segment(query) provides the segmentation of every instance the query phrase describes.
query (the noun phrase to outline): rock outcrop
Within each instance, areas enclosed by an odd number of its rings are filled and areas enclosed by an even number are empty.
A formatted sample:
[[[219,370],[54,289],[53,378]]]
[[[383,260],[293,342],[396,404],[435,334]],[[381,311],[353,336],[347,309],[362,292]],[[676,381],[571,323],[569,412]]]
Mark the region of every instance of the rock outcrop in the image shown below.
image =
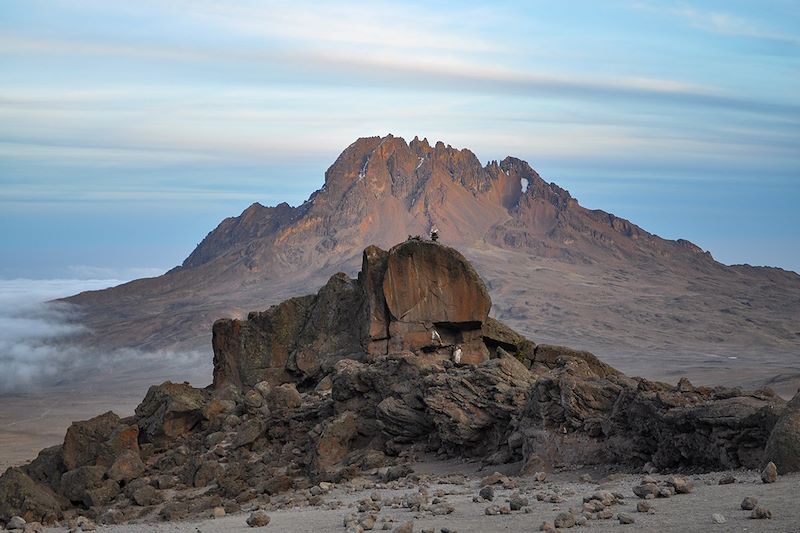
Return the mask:
[[[409,351],[417,355],[441,360],[452,358],[456,353],[461,363],[478,363],[488,359],[501,341],[500,327],[488,320],[491,301],[483,282],[468,261],[457,250],[429,241],[410,239],[386,252],[371,246],[363,252],[361,272],[356,280],[341,274],[334,275],[317,295],[290,299],[263,312],[251,312],[246,320],[220,319],[213,326],[214,370],[214,385],[252,386],[261,381],[277,382],[314,383],[330,372],[337,361],[344,359],[363,361],[391,353]],[[505,348],[513,353],[522,339],[518,336],[505,343]]]
[[[587,352],[535,343],[488,316],[491,302],[479,275],[457,250],[412,238],[386,252],[372,246],[363,252],[363,269],[356,280],[337,274],[316,295],[292,299],[242,320],[223,319],[214,324],[214,384],[205,389],[167,382],[150,388],[133,417],[123,419],[110,412],[70,426],[62,445],[42,451],[30,465],[7,470],[0,478],[0,522],[16,516],[47,523],[80,513],[104,523],[160,518],[180,519],[219,509],[232,511],[253,500],[263,501],[284,491],[368,474],[387,482],[412,472],[405,464],[418,453],[478,458],[487,464],[521,462],[524,471],[546,471],[564,464],[618,464],[622,468],[640,468],[648,462],[658,469],[705,470],[760,466],[765,447],[781,468],[790,468],[796,424],[797,398],[786,409],[784,401],[767,391],[745,392],[738,389],[695,387],[684,379],[675,386],[628,377]]]

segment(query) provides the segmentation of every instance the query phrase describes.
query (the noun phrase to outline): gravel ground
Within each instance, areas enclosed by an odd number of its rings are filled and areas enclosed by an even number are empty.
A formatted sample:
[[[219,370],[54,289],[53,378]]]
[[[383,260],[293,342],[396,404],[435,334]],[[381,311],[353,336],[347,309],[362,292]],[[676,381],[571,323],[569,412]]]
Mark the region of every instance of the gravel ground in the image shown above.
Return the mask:
[[[543,521],[552,521],[559,512],[581,507],[583,497],[601,489],[624,494],[626,502],[611,507],[615,517],[607,520],[593,520],[571,531],[726,532],[737,531],[760,532],[800,532],[800,474],[781,476],[775,484],[763,484],[755,471],[733,471],[736,483],[719,486],[718,481],[726,472],[684,477],[694,482],[693,493],[651,500],[655,511],[651,514],[636,512],[638,500],[631,489],[641,479],[641,475],[617,475],[584,470],[553,474],[544,482],[537,482],[531,477],[511,478],[518,483],[517,489],[506,489],[497,484],[494,502],[472,502],[479,490],[480,480],[493,470],[477,471],[473,465],[450,462],[431,462],[417,465],[416,470],[421,476],[420,482],[401,489],[391,490],[373,486],[359,487],[357,481],[337,486],[327,494],[320,506],[269,510],[270,525],[255,530],[246,525],[248,511],[222,518],[169,523],[149,523],[102,527],[97,530],[121,533],[169,532],[180,533],[242,532],[260,530],[292,533],[346,531],[342,521],[348,514],[356,512],[357,502],[379,491],[383,504],[375,530],[381,529],[385,518],[394,527],[413,519],[415,533],[430,527],[438,533],[443,527],[461,533],[485,533],[497,531],[538,531]],[[437,517],[426,511],[415,511],[386,504],[393,497],[415,492],[422,486],[431,494],[443,490],[442,499],[454,507],[452,514]],[[484,509],[493,504],[504,505],[514,492],[519,492],[530,500],[528,509],[505,515],[487,516]],[[749,519],[750,512],[739,508],[745,496],[757,497],[760,504],[770,510],[773,518],[769,520]],[[536,493],[561,494],[565,499],[559,503],[537,502]],[[627,513],[635,518],[635,524],[622,525],[616,517],[618,512]],[[715,524],[711,518],[715,512],[725,517],[725,524]],[[464,481],[454,481],[446,475],[455,473],[465,473]],[[578,481],[580,475],[588,473],[600,481]],[[47,532],[66,531],[62,528],[48,528]],[[667,475],[654,475],[659,480],[667,479]]]

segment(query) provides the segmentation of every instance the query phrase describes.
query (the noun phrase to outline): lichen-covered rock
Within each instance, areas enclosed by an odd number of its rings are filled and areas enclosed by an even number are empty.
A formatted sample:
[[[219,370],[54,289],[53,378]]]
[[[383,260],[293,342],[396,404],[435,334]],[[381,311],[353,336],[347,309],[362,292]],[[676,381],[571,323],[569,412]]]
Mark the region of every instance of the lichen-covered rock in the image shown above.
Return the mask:
[[[152,442],[161,439],[172,439],[188,433],[203,417],[203,409],[207,401],[206,393],[185,383],[179,384],[167,381],[157,386],[150,387],[143,401],[135,410],[139,427],[145,439]]]
[[[0,478],[0,522],[8,522],[13,516],[19,516],[28,521],[33,521],[49,524],[62,518],[62,510],[70,504],[48,486],[42,483],[38,483],[32,479],[20,468],[8,468]]]

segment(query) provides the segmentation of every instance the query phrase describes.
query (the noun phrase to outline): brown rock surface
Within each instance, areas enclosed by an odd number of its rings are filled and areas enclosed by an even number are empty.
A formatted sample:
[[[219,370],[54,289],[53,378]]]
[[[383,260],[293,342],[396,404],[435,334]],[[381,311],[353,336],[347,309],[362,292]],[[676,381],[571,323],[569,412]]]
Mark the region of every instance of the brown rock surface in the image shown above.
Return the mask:
[[[69,471],[82,466],[96,464],[98,457],[103,451],[106,443],[120,424],[120,417],[110,411],[86,421],[73,423],[67,431],[63,446],[63,463]]]

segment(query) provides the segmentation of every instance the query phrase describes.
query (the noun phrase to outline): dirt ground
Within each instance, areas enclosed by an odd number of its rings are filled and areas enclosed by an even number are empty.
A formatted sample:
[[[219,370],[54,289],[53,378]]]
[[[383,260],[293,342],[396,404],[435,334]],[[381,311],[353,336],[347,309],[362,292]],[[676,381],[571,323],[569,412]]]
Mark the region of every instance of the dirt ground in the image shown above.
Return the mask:
[[[417,512],[385,504],[378,514],[377,531],[387,522],[389,530],[409,520],[413,521],[415,532],[431,528],[438,533],[443,527],[461,533],[485,533],[497,531],[537,531],[543,521],[552,522],[557,514],[572,507],[580,509],[584,497],[600,489],[623,493],[626,502],[612,507],[615,517],[605,520],[591,520],[574,531],[618,532],[625,531],[682,532],[800,532],[800,508],[797,497],[800,486],[800,474],[781,476],[775,484],[763,484],[757,472],[735,470],[736,484],[718,485],[723,472],[686,477],[694,482],[693,493],[652,500],[655,512],[651,514],[636,512],[636,505],[639,500],[631,490],[642,476],[631,474],[617,475],[584,470],[551,474],[546,482],[538,482],[531,477],[511,478],[519,484],[515,489],[505,489],[497,485],[493,502],[472,502],[480,488],[480,480],[493,471],[494,467],[479,472],[475,464],[450,461],[418,464],[415,469],[420,478],[418,482],[408,482],[404,487],[390,490],[379,484],[359,487],[359,480],[334,487],[317,507],[266,509],[272,521],[262,530],[292,533],[346,531],[342,521],[347,515],[356,511],[357,502],[378,492],[384,502],[424,487],[431,495],[443,490],[441,499],[454,507],[452,514],[434,516],[428,511]],[[104,527],[103,531],[120,533],[171,532],[177,533],[257,531],[245,525],[249,511],[216,519],[168,523],[151,523]],[[507,515],[487,516],[484,509],[492,504],[504,505],[514,492],[520,493],[531,502],[527,508]],[[770,520],[749,519],[750,512],[740,509],[741,501],[747,496],[755,497],[773,514]],[[556,504],[537,501],[538,493],[563,495],[564,501]],[[616,517],[619,512],[634,516],[635,524],[622,525]],[[578,481],[580,473],[592,475],[597,481],[586,482]],[[715,524],[712,520],[713,513],[724,515],[725,524]],[[466,474],[466,478],[450,477],[453,473]],[[64,527],[47,529],[52,532],[64,531]],[[658,480],[666,479],[666,475],[654,475]]]

